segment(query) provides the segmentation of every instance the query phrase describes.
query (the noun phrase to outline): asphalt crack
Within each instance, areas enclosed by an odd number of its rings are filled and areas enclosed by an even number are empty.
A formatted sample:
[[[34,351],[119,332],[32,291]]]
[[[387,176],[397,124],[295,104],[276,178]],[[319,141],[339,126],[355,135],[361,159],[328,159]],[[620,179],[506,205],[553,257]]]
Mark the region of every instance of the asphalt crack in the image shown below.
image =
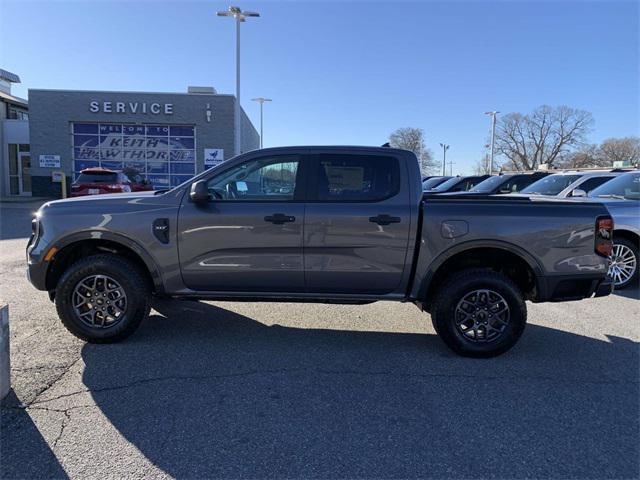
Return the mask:
[[[540,381],[563,384],[571,383],[576,384],[605,385],[628,384],[640,384],[640,381],[626,380],[561,379],[556,377],[534,376],[513,377],[464,374],[445,374],[431,373],[427,374],[398,372],[394,371],[375,371],[335,370],[299,367],[299,368],[264,370],[255,370],[225,374],[207,375],[174,375],[146,378],[124,384],[91,389],[85,389],[67,393],[46,399],[32,401],[27,408],[86,393],[101,393],[129,389],[148,384],[169,381],[196,381],[235,378],[257,375],[263,375],[284,374],[302,372],[309,372],[326,375],[377,376],[392,376],[398,378],[419,378],[423,379],[440,378],[491,381],[504,381],[508,382],[519,381]]]
[[[62,372],[58,375],[51,381],[46,384],[43,388],[36,393],[31,401],[27,403],[22,403],[18,406],[23,409],[31,407],[30,406],[41,402],[38,402],[38,398],[45,393],[61,379],[66,373],[70,371],[73,367],[82,357],[79,355],[76,359],[67,366],[62,368]]]

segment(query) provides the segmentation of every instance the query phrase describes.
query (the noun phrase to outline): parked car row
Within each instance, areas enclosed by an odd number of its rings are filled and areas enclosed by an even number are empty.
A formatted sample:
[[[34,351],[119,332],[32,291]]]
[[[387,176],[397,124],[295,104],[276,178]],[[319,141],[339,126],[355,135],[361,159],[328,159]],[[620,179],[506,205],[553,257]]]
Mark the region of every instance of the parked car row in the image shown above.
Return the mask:
[[[510,194],[514,196],[539,197],[552,197],[588,201],[593,198],[606,205],[614,219],[614,242],[609,273],[614,281],[615,288],[621,289],[638,284],[640,261],[639,251],[640,235],[640,174],[639,170],[617,169],[604,169],[600,170],[576,170],[557,172],[542,171],[515,173],[503,173],[491,176],[455,176],[429,177],[422,182],[425,195],[466,195],[481,194],[485,195]]]

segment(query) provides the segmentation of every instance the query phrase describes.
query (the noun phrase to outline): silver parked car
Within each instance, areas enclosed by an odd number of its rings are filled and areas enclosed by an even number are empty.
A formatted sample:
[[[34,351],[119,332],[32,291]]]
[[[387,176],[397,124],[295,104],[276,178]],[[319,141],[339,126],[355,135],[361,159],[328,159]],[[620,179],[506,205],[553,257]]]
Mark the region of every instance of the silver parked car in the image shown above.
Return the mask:
[[[632,171],[621,175],[591,192],[589,196],[606,205],[614,221],[613,245],[609,275],[613,278],[616,289],[621,289],[629,286],[638,284],[639,268],[640,220],[640,171]]]
[[[543,178],[522,189],[520,193],[530,195],[536,195],[555,196],[560,198],[573,197],[586,197],[589,192],[620,175],[625,172],[608,170],[590,171],[574,171],[561,172],[550,175]]]

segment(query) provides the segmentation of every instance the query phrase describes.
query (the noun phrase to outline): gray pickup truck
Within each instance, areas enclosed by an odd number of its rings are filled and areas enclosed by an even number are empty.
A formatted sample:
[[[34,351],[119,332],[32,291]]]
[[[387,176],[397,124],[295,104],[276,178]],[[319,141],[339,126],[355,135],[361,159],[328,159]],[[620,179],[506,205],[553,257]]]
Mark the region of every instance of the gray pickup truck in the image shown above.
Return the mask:
[[[64,325],[76,336],[90,342],[113,342],[129,336],[149,313],[152,296],[186,299],[320,302],[362,304],[381,300],[411,302],[430,313],[437,334],[458,354],[485,358],[503,353],[517,342],[526,324],[526,299],[535,302],[575,300],[609,294],[613,288],[607,274],[613,224],[605,207],[598,203],[556,202],[482,195],[423,197],[417,159],[411,152],[388,148],[346,147],[290,147],[254,151],[231,159],[170,190],[77,198],[46,203],[36,214],[27,250],[29,279],[36,288],[48,292]]]

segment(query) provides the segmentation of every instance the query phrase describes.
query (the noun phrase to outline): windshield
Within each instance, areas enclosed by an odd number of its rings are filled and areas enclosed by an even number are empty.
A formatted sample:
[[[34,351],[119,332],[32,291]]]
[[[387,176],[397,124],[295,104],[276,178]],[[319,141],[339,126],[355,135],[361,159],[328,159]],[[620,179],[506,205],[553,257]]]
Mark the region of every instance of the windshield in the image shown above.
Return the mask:
[[[458,183],[464,178],[462,177],[453,177],[448,179],[448,180],[434,188],[431,189],[431,191],[445,191],[454,186]]]
[[[520,193],[547,195],[553,196],[558,194],[583,175],[578,174],[576,175],[567,175],[555,174],[543,178],[535,182],[523,189]]]
[[[90,173],[82,173],[77,177],[76,183],[117,183],[118,178],[117,173],[109,172],[101,173],[95,172]]]
[[[494,176],[487,179],[479,183],[473,188],[469,191],[473,192],[487,193],[492,191],[508,180],[512,176],[506,175],[500,176]]]
[[[640,172],[629,172],[609,181],[590,192],[589,197],[598,197],[602,198],[611,197],[618,197],[626,199],[640,200]]]
[[[422,182],[422,186],[423,190],[427,190],[435,187],[441,184],[450,178],[451,177],[432,177]]]

